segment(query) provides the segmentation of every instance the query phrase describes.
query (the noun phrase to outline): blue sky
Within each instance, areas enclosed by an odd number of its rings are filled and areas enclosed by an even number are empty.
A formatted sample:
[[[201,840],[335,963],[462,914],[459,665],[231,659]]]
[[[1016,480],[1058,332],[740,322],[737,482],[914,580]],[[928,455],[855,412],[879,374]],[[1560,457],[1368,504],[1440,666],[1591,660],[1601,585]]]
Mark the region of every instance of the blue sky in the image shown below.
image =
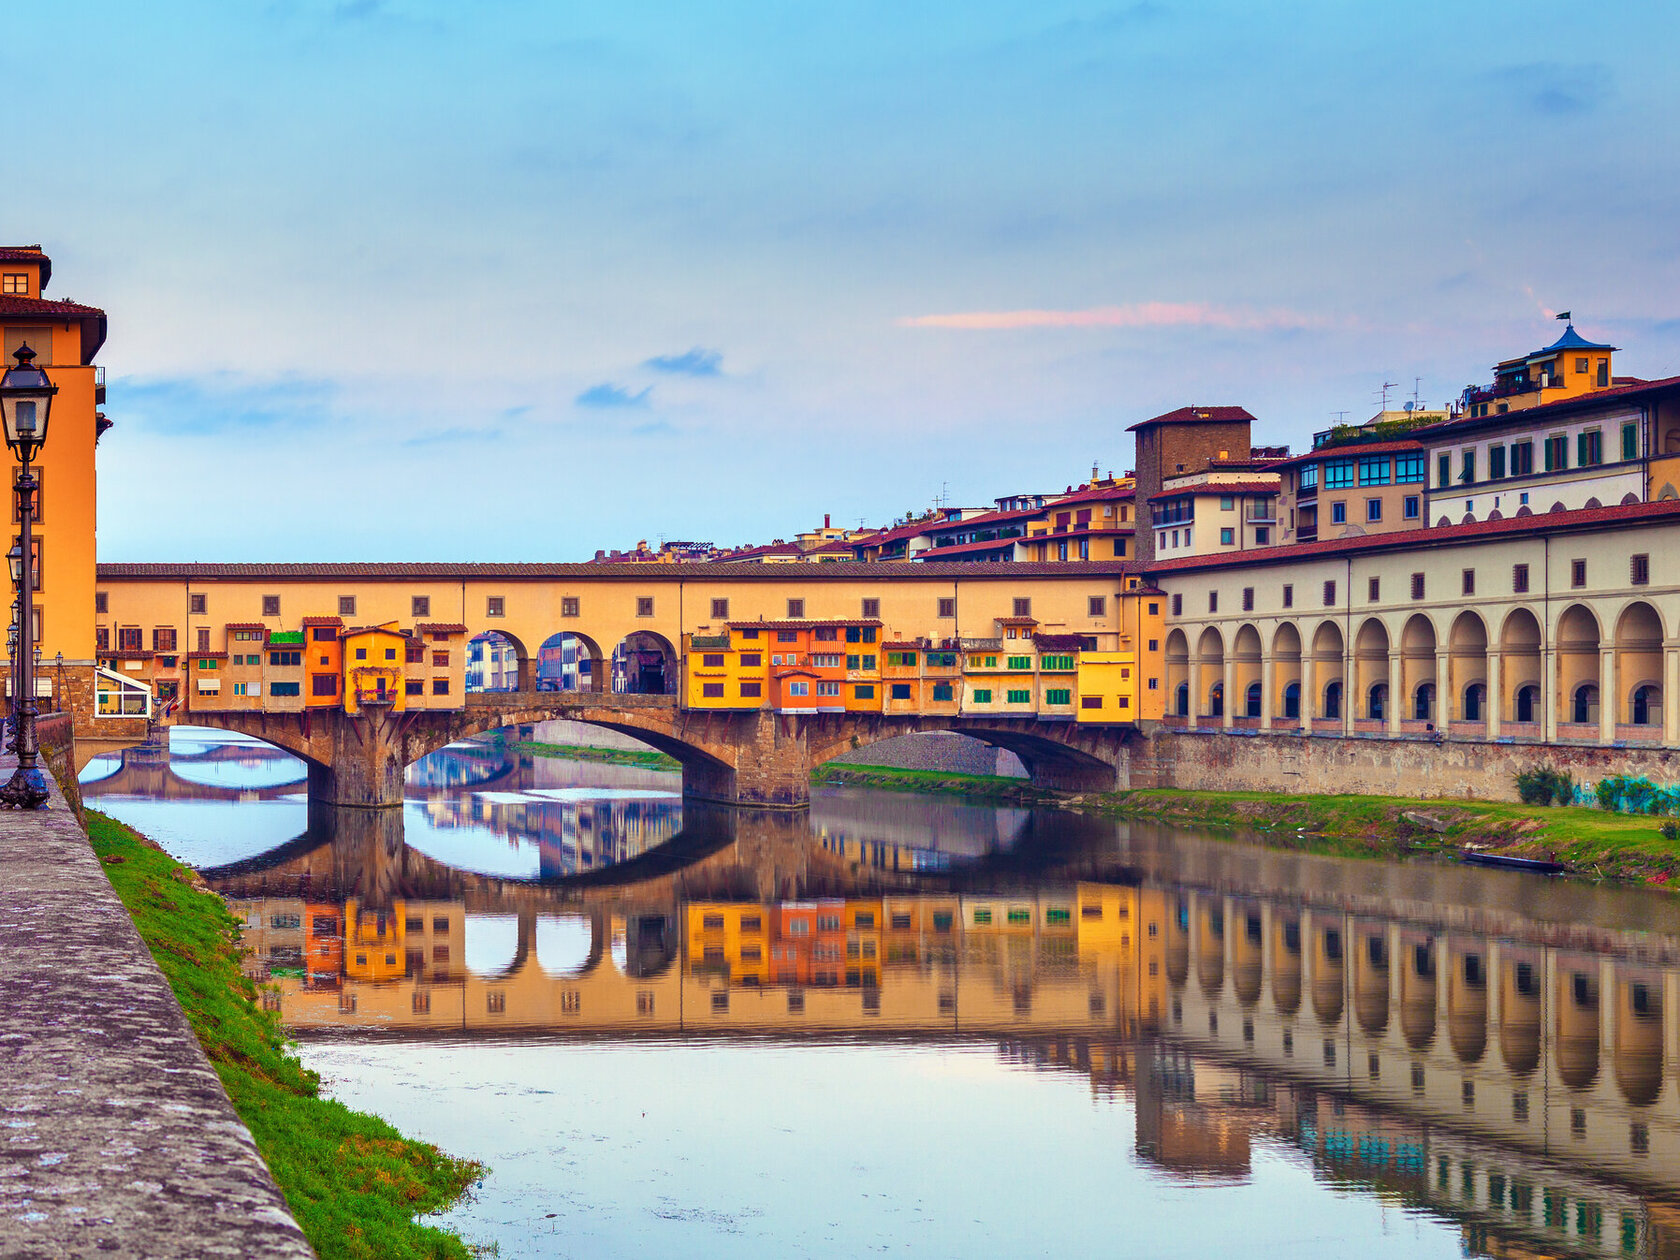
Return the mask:
[[[1130,465],[1126,425],[1182,403],[1243,403],[1261,419],[1257,439],[1299,444],[1341,412],[1370,415],[1385,379],[1441,404],[1502,358],[1552,339],[1551,310],[1572,308],[1582,331],[1625,347],[1618,370],[1649,376],[1680,373],[1680,152],[1676,6],[1239,4],[563,4],[225,1],[32,10],[31,38],[7,41],[6,70],[54,86],[13,95],[12,131],[31,140],[36,184],[7,188],[5,235],[49,248],[58,295],[108,309],[111,432],[101,444],[101,554],[108,559],[573,559],[648,537],[765,541],[820,521],[880,521],[945,495],[971,505]]]

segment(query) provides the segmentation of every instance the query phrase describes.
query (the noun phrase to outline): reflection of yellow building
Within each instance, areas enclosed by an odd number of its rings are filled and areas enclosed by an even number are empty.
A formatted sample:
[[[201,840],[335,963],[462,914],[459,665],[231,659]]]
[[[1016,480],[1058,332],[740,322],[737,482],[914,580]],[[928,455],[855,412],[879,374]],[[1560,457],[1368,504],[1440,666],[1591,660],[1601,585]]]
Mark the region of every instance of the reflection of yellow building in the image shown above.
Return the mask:
[[[690,969],[718,972],[739,983],[766,983],[770,975],[770,947],[769,914],[765,907],[756,903],[694,902],[685,907],[687,958]]]
[[[344,926],[345,944],[345,974],[352,979],[376,982],[400,979],[405,973],[403,916],[400,910],[363,910],[356,898],[345,902]]]

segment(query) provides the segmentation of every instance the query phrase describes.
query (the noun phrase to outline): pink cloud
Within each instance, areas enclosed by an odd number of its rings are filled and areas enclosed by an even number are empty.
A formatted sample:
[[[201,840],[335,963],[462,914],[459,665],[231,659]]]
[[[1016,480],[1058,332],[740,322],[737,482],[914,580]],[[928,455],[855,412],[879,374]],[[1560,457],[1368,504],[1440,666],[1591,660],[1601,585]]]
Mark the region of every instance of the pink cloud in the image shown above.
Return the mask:
[[[978,311],[903,317],[896,322],[901,326],[979,330],[1004,330],[1028,328],[1143,327],[1180,326],[1251,330],[1296,329],[1321,326],[1328,321],[1284,309],[1252,310],[1199,303],[1145,302],[1074,310],[1031,309],[1007,311]]]

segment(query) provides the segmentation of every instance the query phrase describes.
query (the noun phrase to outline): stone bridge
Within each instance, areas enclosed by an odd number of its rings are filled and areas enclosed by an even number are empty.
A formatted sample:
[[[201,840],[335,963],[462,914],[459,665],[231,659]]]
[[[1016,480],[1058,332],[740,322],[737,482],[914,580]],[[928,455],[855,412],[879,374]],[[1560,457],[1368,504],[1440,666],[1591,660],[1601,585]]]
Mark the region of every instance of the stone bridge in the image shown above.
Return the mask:
[[[357,716],[326,709],[296,713],[234,712],[192,714],[192,723],[247,734],[282,748],[308,763],[311,800],[350,807],[395,808],[402,805],[406,767],[449,744],[494,729],[555,719],[576,720],[632,736],[680,762],[685,797],[751,807],[798,808],[808,804],[811,770],[842,753],[906,734],[928,731],[958,732],[1016,753],[1036,786],[1071,791],[1110,791],[1130,785],[1128,731],[1032,717],[851,714],[787,715],[765,710],[738,712],[695,711],[679,707],[675,696],[596,692],[518,691],[471,693],[463,709],[404,712],[369,705]]]

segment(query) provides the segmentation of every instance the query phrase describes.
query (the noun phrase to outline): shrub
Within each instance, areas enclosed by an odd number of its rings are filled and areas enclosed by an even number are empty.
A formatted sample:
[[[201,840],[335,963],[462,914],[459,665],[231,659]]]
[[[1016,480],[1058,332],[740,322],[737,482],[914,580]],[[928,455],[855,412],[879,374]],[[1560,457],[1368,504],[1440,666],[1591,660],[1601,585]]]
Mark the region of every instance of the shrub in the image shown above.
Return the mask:
[[[1680,842],[1680,819],[1669,818],[1664,820],[1659,826],[1658,830],[1664,839],[1673,842]]]
[[[1538,766],[1518,773],[1515,780],[1516,788],[1521,802],[1531,805],[1569,805],[1575,803],[1577,786],[1573,778],[1569,773],[1550,766]]]

